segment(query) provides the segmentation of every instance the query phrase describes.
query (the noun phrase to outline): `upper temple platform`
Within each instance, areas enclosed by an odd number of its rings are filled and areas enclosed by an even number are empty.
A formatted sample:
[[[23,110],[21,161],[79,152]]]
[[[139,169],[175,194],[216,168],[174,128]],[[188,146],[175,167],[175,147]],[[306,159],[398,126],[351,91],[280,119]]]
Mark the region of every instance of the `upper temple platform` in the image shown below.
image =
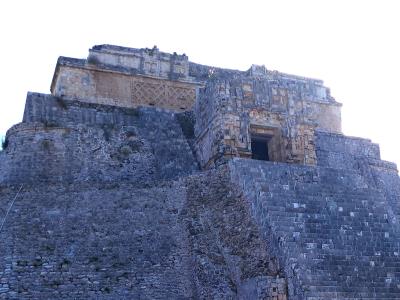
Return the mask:
[[[97,45],[89,49],[88,59],[81,59],[62,57],[58,59],[51,86],[51,93],[56,96],[77,99],[88,102],[93,102],[127,107],[146,106],[156,106],[179,111],[192,110],[195,101],[197,88],[204,87],[207,81],[215,79],[251,78],[270,83],[271,89],[264,97],[273,95],[272,85],[278,85],[282,88],[296,90],[298,94],[296,100],[317,102],[331,106],[340,107],[340,104],[331,97],[329,89],[323,85],[323,81],[315,79],[292,75],[268,70],[263,66],[252,65],[249,70],[245,71],[218,68],[190,62],[188,56],[183,54],[161,52],[156,46],[152,48],[132,48],[110,45]]]

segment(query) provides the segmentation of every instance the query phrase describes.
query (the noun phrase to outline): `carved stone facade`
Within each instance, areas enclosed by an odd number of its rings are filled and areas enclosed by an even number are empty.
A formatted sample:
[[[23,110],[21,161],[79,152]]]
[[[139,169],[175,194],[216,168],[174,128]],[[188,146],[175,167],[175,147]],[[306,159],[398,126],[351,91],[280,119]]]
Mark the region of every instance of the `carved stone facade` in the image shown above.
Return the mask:
[[[334,132],[341,132],[340,111],[341,105],[334,100],[329,94],[329,90],[324,87],[321,81],[279,74],[269,73],[265,70],[260,76],[260,67],[253,66],[249,72],[236,76],[217,77],[207,81],[205,88],[201,90],[195,107],[196,121],[196,142],[201,165],[206,168],[214,165],[220,161],[233,156],[252,157],[252,139],[263,137],[267,144],[268,159],[279,162],[298,163],[312,165],[316,164],[314,137],[315,130]],[[252,72],[256,68],[258,73]]]
[[[181,110],[186,110],[192,107],[196,95],[196,91],[194,87],[188,84],[163,80],[162,81],[154,79],[134,77],[131,81],[131,92],[133,103],[147,104],[151,106],[172,107]]]
[[[72,98],[85,102],[95,103],[126,107],[151,106],[156,106],[176,111],[183,111],[192,109],[196,95],[196,88],[199,84],[187,78],[188,64],[186,56],[169,55],[165,54],[156,56],[157,50],[153,49],[152,55],[147,51],[123,54],[108,50],[104,52],[92,49],[87,60],[79,60],[60,57],[58,62],[51,89],[53,95],[60,97]],[[141,52],[142,57],[138,56]]]
[[[281,162],[308,164],[316,164],[314,137],[314,130],[341,133],[340,104],[331,97],[329,89],[324,86],[322,81],[267,70],[264,66],[253,65],[248,71],[235,71],[190,63],[186,55],[170,54],[161,52],[155,47],[151,49],[137,49],[106,45],[91,48],[87,60],[59,57],[51,88],[52,94],[58,97],[86,102],[133,108],[141,106],[153,106],[178,112],[194,110],[196,118],[196,138],[195,147],[202,167],[207,168],[226,158],[238,156],[243,157],[253,157],[252,141],[256,138],[264,140],[268,159]]]

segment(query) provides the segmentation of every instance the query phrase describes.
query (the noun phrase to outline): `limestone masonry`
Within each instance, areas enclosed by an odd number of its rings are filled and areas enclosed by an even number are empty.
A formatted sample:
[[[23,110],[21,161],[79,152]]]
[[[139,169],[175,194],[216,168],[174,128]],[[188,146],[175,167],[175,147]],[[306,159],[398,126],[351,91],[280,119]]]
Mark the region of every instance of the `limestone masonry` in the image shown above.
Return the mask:
[[[0,157],[0,299],[261,299],[276,300],[299,299],[400,299],[400,178],[395,164],[381,160],[379,146],[369,140],[346,136],[341,133],[341,107],[320,80],[285,74],[253,64],[247,71],[223,69],[190,62],[185,54],[160,52],[158,47],[139,49],[108,45],[98,45],[91,48],[87,59],[59,57],[51,85],[51,94],[28,93],[22,122],[9,128]]]

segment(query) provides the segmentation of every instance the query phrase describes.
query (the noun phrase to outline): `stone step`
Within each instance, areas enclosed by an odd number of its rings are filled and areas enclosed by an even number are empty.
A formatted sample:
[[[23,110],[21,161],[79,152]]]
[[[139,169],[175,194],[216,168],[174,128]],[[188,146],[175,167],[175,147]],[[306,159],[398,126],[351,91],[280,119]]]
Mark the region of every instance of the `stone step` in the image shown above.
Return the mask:
[[[299,265],[298,273],[308,299],[396,299],[400,299],[400,290],[397,285],[400,284],[400,232],[398,223],[393,222],[393,214],[390,210],[388,200],[383,192],[369,183],[358,171],[300,167],[288,170],[282,166],[265,164],[257,167],[253,164],[249,175],[242,182],[253,204],[263,221],[263,226],[270,227],[286,257],[292,261],[297,261]]]

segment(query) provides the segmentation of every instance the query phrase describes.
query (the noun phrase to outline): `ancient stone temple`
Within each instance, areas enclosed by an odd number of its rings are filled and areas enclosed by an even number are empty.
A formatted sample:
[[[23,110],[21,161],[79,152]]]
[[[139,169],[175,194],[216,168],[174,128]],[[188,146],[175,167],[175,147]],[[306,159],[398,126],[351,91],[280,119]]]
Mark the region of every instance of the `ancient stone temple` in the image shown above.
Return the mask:
[[[224,69],[192,63],[185,54],[160,52],[158,47],[139,49],[101,44],[90,49],[87,59],[59,57],[51,85],[51,94],[28,93],[23,120],[9,129],[0,156],[0,299],[343,299],[400,299],[400,181],[396,165],[380,159],[379,146],[369,140],[346,136],[341,133],[341,106],[320,80],[286,74],[255,65],[244,71]]]

